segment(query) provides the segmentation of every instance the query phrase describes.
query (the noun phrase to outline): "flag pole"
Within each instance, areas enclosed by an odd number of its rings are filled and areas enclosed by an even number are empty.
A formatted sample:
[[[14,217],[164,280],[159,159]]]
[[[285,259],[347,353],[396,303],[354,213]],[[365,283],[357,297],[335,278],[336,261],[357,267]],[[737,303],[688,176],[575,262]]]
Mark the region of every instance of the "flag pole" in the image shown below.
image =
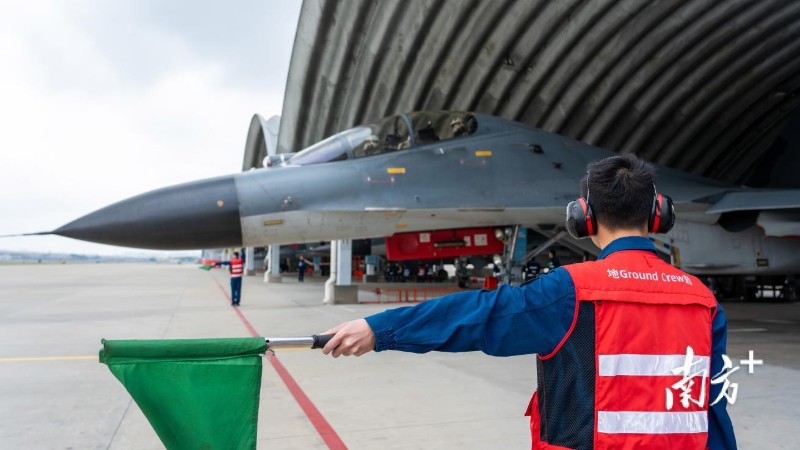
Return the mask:
[[[314,335],[307,337],[285,337],[267,338],[265,339],[268,351],[280,348],[300,348],[319,349],[324,347],[333,336],[334,335]]]

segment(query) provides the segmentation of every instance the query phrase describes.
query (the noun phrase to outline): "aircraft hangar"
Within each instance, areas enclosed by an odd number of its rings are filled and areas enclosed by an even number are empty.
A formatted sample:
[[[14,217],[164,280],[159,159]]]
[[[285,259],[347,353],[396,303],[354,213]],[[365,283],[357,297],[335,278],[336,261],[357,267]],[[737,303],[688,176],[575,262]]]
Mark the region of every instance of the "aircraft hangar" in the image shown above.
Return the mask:
[[[302,7],[288,76],[277,152],[295,152],[343,129],[401,112],[420,110],[467,110],[500,116],[618,152],[632,152],[659,164],[732,183],[756,187],[799,188],[800,147],[800,3],[787,0],[715,1],[711,0],[642,2],[637,0],[567,1],[441,1],[359,0],[344,2],[306,0]],[[247,148],[243,168],[259,167],[265,155],[264,145]]]

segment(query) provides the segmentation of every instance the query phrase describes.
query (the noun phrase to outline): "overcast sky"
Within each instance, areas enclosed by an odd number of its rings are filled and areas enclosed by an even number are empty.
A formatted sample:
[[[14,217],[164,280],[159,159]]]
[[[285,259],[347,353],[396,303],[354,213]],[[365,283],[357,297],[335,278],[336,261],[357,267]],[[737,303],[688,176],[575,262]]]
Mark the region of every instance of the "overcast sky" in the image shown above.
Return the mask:
[[[0,2],[0,223],[0,235],[52,230],[103,206],[149,190],[188,181],[237,172],[241,169],[246,135],[252,115],[258,113],[267,118],[280,113],[293,40],[301,4],[300,0],[170,1],[116,0],[26,1]],[[56,236],[0,239],[0,249],[105,254],[127,253],[129,249],[86,243]]]

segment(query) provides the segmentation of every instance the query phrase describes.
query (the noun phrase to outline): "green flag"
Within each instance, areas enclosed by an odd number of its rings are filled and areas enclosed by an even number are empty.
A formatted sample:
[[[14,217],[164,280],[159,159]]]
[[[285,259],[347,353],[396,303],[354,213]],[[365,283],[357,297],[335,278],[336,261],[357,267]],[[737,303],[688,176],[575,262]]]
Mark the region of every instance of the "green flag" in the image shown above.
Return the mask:
[[[167,449],[255,449],[262,366],[261,356],[266,350],[265,338],[234,338],[228,339],[132,340],[102,340],[103,348],[99,353],[100,362],[105,363],[134,399]]]

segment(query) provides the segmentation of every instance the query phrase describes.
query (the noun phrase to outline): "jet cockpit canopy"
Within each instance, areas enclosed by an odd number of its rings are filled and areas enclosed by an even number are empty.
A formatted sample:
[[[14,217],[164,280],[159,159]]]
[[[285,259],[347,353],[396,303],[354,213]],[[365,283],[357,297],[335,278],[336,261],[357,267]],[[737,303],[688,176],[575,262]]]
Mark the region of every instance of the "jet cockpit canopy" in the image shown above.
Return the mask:
[[[388,117],[377,123],[362,125],[337,133],[292,155],[286,162],[287,165],[305,165],[339,161],[377,155],[401,150],[445,140],[463,137],[474,133],[477,129],[477,122],[473,114],[457,111],[444,111],[426,112],[415,112]]]

